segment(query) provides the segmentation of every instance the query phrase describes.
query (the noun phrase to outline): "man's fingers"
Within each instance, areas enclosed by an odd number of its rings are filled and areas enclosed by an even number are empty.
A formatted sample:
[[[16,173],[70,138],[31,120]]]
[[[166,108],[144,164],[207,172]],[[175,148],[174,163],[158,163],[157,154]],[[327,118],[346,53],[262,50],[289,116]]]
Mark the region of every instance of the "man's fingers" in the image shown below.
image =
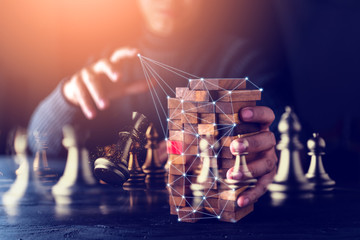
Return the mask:
[[[269,108],[267,107],[261,106],[257,106],[255,107],[248,107],[240,109],[239,113],[239,117],[241,121],[248,122],[260,123],[262,128],[262,129],[266,129],[271,125],[275,118],[274,112]]]
[[[88,91],[87,88],[84,83],[80,78],[79,76],[75,76],[73,79],[74,83],[73,83],[75,99],[76,97],[78,104],[82,110],[84,114],[88,119],[92,119],[95,117],[96,113],[96,108]]]
[[[109,96],[112,100],[113,99],[130,95],[139,94],[149,91],[149,90],[148,86],[145,80],[141,80],[143,81],[138,81],[131,83],[125,85],[121,87],[121,91],[112,91]]]
[[[99,109],[104,109],[109,105],[109,101],[105,92],[104,93],[103,85],[100,81],[102,80],[100,78],[100,80],[94,76],[90,74],[88,70],[84,69],[80,72],[82,80],[83,81],[87,88],[92,98],[96,105]]]
[[[233,155],[236,155],[240,153],[247,152],[253,153],[265,151],[270,149],[275,146],[276,142],[275,137],[273,133],[269,131],[263,131],[251,136],[246,137],[233,140],[230,145],[230,149]]]
[[[117,50],[116,50],[112,55],[110,59],[111,63],[116,63],[123,59],[127,58],[131,58],[136,56],[138,54],[138,50],[134,48],[122,48]]]
[[[93,71],[98,74],[104,74],[113,82],[117,82],[120,76],[120,73],[115,70],[109,60],[105,59],[103,59],[99,61],[93,66]]]
[[[267,191],[268,187],[268,185],[272,182],[274,177],[276,173],[276,169],[273,170],[273,171],[265,175],[259,179],[254,188],[248,190],[239,196],[238,201],[237,199],[238,206],[243,207],[248,205],[248,204],[256,202],[258,198],[259,198]]]

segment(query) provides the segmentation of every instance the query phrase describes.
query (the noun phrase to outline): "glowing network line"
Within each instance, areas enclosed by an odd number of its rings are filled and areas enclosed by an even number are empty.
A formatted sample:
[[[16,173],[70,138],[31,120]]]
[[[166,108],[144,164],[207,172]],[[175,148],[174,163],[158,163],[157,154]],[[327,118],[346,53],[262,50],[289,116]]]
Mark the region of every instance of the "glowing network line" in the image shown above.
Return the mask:
[[[167,107],[164,107],[159,95],[156,90],[154,82],[159,86],[161,91],[169,98],[176,93],[162,77],[158,73],[152,65],[154,65],[188,81],[187,87],[191,90],[183,97],[185,98],[195,91],[190,89],[191,78],[203,81],[206,79],[165,64],[143,56],[139,53],[138,56],[147,82],[157,115],[159,119],[164,136],[169,135],[169,124],[173,124],[181,129],[181,127],[172,120],[178,116],[184,116],[185,120],[189,121],[188,117],[190,112],[204,106],[213,106],[213,114],[217,110],[226,116],[227,120],[234,124],[218,124],[199,117],[196,118],[201,122],[211,124],[218,127],[217,131],[224,131],[223,137],[219,137],[216,141],[212,143],[208,142],[209,147],[206,151],[212,151],[213,155],[211,158],[217,159],[218,153],[226,146],[221,143],[222,138],[229,136],[236,126],[234,114],[235,112],[232,103],[232,92],[247,82],[260,91],[264,91],[246,77],[243,81],[238,84],[231,90],[219,87],[210,81],[207,82],[208,85],[216,87],[221,91],[227,91],[227,94],[216,100],[213,99],[211,94],[209,94],[210,102],[202,104],[201,106],[187,109],[187,112],[184,111],[184,99],[180,100],[181,104],[175,109],[172,115],[166,112]],[[200,211],[193,206],[191,200],[196,197],[192,196],[182,195],[176,188],[172,187],[177,181],[183,180],[192,183],[192,179],[196,179],[197,175],[188,174],[193,170],[192,168],[197,159],[201,158],[201,154],[198,149],[197,155],[189,154],[185,154],[191,146],[189,143],[187,149],[177,149],[184,156],[190,155],[195,157],[184,173],[172,182],[168,182],[167,185],[172,191],[181,197],[181,201],[177,204],[174,195],[171,193],[171,199],[176,207],[176,212],[181,212],[180,206],[184,203],[193,210],[177,220],[179,221],[193,219],[208,219],[215,218],[220,219],[229,201],[228,199],[223,207],[218,214],[213,208],[211,212]],[[224,181],[212,171],[210,166],[209,171],[208,179],[213,179],[210,187],[204,193],[198,206],[202,206],[205,202],[209,205],[208,199],[219,196],[220,192],[214,194],[210,191],[217,182],[231,190],[236,190],[230,185]],[[231,111],[232,119],[220,108],[216,108],[216,102],[229,95],[232,107]],[[200,137],[195,128],[190,124],[191,130],[182,129],[180,133],[184,133],[195,136],[193,142],[199,145]],[[191,214],[197,212],[202,214],[200,218],[190,218]],[[166,119],[167,125],[166,129],[163,123],[161,113]],[[182,173],[182,171],[170,162],[173,168]],[[204,83],[203,86],[208,93],[210,91]],[[185,194],[185,183],[181,188]],[[175,114],[178,110],[181,113]],[[167,136],[164,141],[168,141]],[[200,84],[201,82],[196,83]]]

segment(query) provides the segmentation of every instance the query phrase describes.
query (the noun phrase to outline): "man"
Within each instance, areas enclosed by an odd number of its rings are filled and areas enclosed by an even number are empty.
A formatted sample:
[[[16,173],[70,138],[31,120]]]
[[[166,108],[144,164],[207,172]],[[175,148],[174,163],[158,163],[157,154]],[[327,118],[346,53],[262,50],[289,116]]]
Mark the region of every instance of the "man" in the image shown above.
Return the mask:
[[[92,138],[88,141],[90,148],[113,141],[110,137],[116,137],[116,132],[123,126],[127,125],[131,112],[136,111],[146,114],[159,128],[159,122],[155,114],[154,108],[137,55],[138,53],[155,60],[202,77],[241,77],[248,76],[260,85],[266,83],[269,79],[266,69],[262,67],[256,53],[251,51],[246,41],[226,36],[214,37],[206,26],[211,25],[210,19],[217,19],[209,12],[208,1],[190,0],[138,0],[137,4],[144,19],[144,31],[135,47],[125,47],[117,49],[109,58],[101,59],[93,64],[82,69],[69,78],[65,79],[39,106],[32,117],[29,128],[30,147],[35,151],[35,142],[32,136],[32,131],[39,131],[44,137],[48,144],[48,155],[55,156],[61,154],[62,127],[67,124],[79,124],[83,127],[90,130]],[[269,127],[274,119],[273,111],[266,107],[252,107],[239,110],[241,120],[245,122],[253,122],[261,124],[261,132],[253,136],[234,141],[231,147],[232,152],[258,152],[259,158],[249,164],[249,169],[258,180],[256,187],[246,192],[238,198],[238,204],[242,207],[257,200],[266,191],[267,185],[273,180],[277,158],[274,151],[275,139]],[[158,69],[171,88],[186,86],[187,81],[174,78]],[[231,168],[227,177],[240,180],[245,177],[241,174],[233,175]],[[160,93],[161,102],[166,102],[166,96]]]

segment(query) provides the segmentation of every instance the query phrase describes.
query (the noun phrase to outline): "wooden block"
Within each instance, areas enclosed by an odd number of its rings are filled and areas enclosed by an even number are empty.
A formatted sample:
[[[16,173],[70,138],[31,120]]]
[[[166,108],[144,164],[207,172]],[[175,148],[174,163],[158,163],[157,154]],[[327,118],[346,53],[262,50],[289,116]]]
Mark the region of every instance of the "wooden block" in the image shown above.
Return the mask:
[[[184,133],[184,143],[187,145],[198,145],[198,136],[197,138],[196,134],[188,133]]]
[[[203,209],[198,209],[198,210],[194,212],[194,209],[190,207],[182,207],[184,208],[180,208],[178,213],[179,221],[184,222],[197,222],[202,217],[202,213],[201,215],[200,211],[203,211]]]
[[[221,209],[208,207],[204,207],[205,210],[211,214],[219,215],[222,211]]]
[[[191,204],[192,198],[184,198],[177,196],[169,196],[169,205],[172,206],[181,207],[190,206]]]
[[[224,209],[224,211],[230,211],[234,212],[239,209],[240,209],[240,208],[237,203],[237,200],[233,201],[222,199],[218,199],[218,208],[220,209]]]
[[[219,161],[220,166],[221,164],[221,168],[224,168],[229,169],[233,167],[235,163],[235,158],[229,159],[221,158]]]
[[[181,155],[183,148],[183,142],[179,141],[175,141],[169,140],[167,142],[167,153],[170,154],[174,154]]]
[[[180,196],[180,197],[184,196],[184,197],[188,196],[192,196],[192,192],[190,188],[187,186],[170,186],[169,188],[168,186],[170,194],[173,196]]]
[[[168,158],[168,162],[172,164],[186,164],[187,161],[186,157],[188,157],[184,155],[170,154],[169,154]]]
[[[261,91],[259,90],[237,90],[233,91],[217,91],[218,101],[224,102],[251,101],[256,101],[261,100]]]
[[[204,203],[204,207],[209,208],[217,209],[218,207],[218,198],[207,198],[202,202]]]
[[[246,80],[245,78],[231,79],[208,79],[204,78],[206,79],[191,79],[190,82],[190,88],[193,90],[234,90],[245,89],[246,87]]]
[[[198,143],[198,139],[195,134],[186,133],[184,129],[184,131],[176,131],[170,130],[169,133],[169,139],[173,141],[180,141],[184,143],[184,145],[197,145]]]
[[[172,175],[184,175],[182,174],[186,173],[186,169],[185,165],[181,164],[170,164],[169,170],[169,174]]]
[[[170,184],[172,186],[187,186],[191,185],[191,182],[189,178],[182,175],[176,175],[168,174],[168,184]]]
[[[207,198],[218,198],[219,194],[218,190],[216,189],[209,189],[204,192],[206,193],[204,193]]]
[[[176,119],[174,120],[169,120],[168,123],[168,129],[171,130],[182,130],[183,128],[181,120],[176,120]]]
[[[213,125],[215,124],[198,124],[198,134],[201,135],[216,135],[217,133],[216,126]]]
[[[245,102],[216,102],[215,107],[216,105],[216,113],[229,114],[234,114],[239,112],[239,110],[245,107],[251,107],[256,106],[256,102],[254,101],[249,101]]]
[[[182,109],[182,103],[180,99],[174,98],[169,98],[167,99],[168,109],[180,109],[181,112]]]
[[[198,102],[197,105],[196,112],[199,113],[215,113],[215,104],[214,104],[211,102]]]
[[[198,124],[194,124],[184,123],[184,132],[186,133],[195,135],[198,134]]]
[[[253,211],[255,205],[251,204],[247,206],[239,209],[234,212],[232,211],[223,211],[220,218],[220,221],[230,222],[234,222],[233,223],[238,221]]]
[[[221,158],[223,158],[230,159],[235,158],[234,154],[233,156],[232,154],[229,147],[222,147],[220,153],[217,155]]]
[[[198,147],[197,145],[186,145],[185,147],[184,145],[183,151],[184,155],[195,155],[199,154]]]
[[[186,112],[197,112],[197,102],[187,101],[181,99],[173,98],[168,98],[168,109],[175,109]]]
[[[182,87],[177,87],[176,90],[176,98],[182,99],[188,101],[198,101],[196,102],[205,101],[209,101],[209,92],[205,90],[206,91],[199,90],[201,91],[193,90],[188,89],[190,88]]]
[[[170,205],[170,214],[173,215],[178,215],[178,213],[177,210],[176,212],[177,208],[178,207]]]
[[[182,108],[170,108],[172,109],[168,109],[169,119],[174,120],[174,119],[181,120],[181,114]]]
[[[239,137],[237,136],[223,136],[220,140],[220,147],[230,147],[231,142]]]
[[[199,116],[199,123],[206,124],[212,124],[217,122],[216,119],[216,114],[214,113],[200,113]]]
[[[173,141],[184,141],[184,133],[182,131],[178,131],[170,130],[169,133],[169,139]]]
[[[236,191],[230,190],[226,190],[221,192],[219,196],[219,199],[229,200],[232,201],[236,201],[239,195],[240,194],[245,191],[248,187],[249,186],[243,186],[241,187],[234,190]]]
[[[239,117],[237,112],[233,114],[217,114],[218,122],[216,123],[220,124],[224,124],[233,125],[234,123],[239,124],[240,122]]]
[[[185,112],[181,114],[181,122],[184,123],[197,124],[199,121],[198,114],[196,113],[189,112]]]

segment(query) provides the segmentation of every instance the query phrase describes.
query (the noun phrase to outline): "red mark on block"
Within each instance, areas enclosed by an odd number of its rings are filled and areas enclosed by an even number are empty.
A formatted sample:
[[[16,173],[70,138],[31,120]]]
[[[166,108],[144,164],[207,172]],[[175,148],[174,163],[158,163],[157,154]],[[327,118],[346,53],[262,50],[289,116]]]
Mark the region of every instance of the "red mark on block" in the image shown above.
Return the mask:
[[[167,153],[170,154],[175,154],[180,155],[182,154],[183,144],[181,141],[174,141],[168,140],[167,143]]]

